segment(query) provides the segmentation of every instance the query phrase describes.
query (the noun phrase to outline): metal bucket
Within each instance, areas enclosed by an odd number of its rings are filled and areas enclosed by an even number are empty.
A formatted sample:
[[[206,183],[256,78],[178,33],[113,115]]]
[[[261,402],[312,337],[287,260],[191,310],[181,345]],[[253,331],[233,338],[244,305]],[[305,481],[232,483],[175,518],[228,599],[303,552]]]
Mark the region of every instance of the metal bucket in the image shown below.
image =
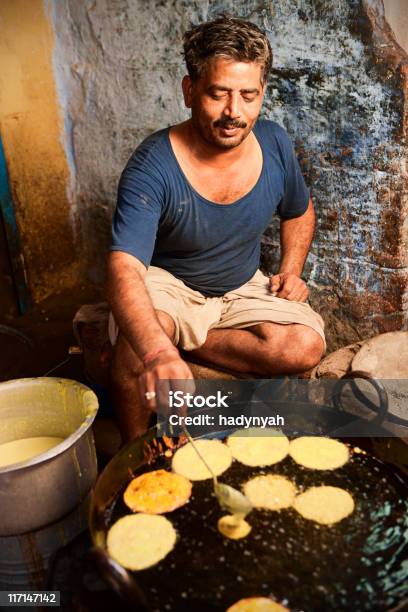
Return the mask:
[[[29,460],[0,468],[0,536],[17,535],[35,531],[66,516],[86,498],[95,480],[97,473],[96,455],[91,427],[98,408],[96,395],[85,386],[72,380],[53,378],[31,378],[0,383],[0,444],[19,439],[38,436],[53,436],[63,438],[62,442],[44,453]]]
[[[68,544],[80,534],[87,529],[87,523],[91,492],[70,514],[56,522],[41,529],[20,535],[0,537],[0,590],[16,590],[20,591],[33,590],[42,590],[47,587],[46,582],[49,568],[59,550]]]

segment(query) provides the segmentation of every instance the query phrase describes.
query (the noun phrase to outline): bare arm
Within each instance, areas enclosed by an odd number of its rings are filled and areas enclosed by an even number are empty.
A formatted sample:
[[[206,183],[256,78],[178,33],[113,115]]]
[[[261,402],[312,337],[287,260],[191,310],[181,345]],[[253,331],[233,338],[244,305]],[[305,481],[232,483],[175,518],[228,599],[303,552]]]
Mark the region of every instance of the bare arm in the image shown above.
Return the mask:
[[[157,409],[157,404],[154,394],[150,399],[146,399],[146,394],[156,393],[158,389],[156,382],[160,380],[169,381],[178,381],[175,388],[184,388],[182,382],[193,379],[192,373],[187,365],[181,358],[178,351],[162,328],[157,317],[143,279],[146,272],[145,266],[136,258],[123,252],[116,251],[110,254],[108,262],[108,299],[116,321],[122,333],[142,363],[139,376],[135,375],[135,383],[137,387],[141,403],[152,410]],[[168,401],[167,388],[169,383],[160,386],[159,400],[164,407]],[[148,353],[152,355],[145,360]],[[193,387],[187,389],[193,391]]]
[[[278,297],[290,300],[305,301],[308,296],[308,290],[306,285],[300,277],[308,254],[313,237],[315,225],[315,214],[313,204],[310,198],[308,207],[304,214],[299,217],[291,219],[281,220],[280,236],[281,246],[281,259],[279,273],[271,277],[270,282],[270,288],[271,292],[276,293]]]
[[[308,207],[304,214],[299,217],[281,220],[281,232],[280,236],[281,244],[281,260],[279,272],[292,273],[301,276],[313,237],[315,225],[315,214],[313,204],[310,198]]]
[[[146,269],[143,263],[135,257],[123,252],[115,251],[110,253],[108,261],[108,299],[117,324],[136,354],[141,359],[149,352],[162,348],[172,348],[173,344],[162,328],[157,318],[143,279],[146,273]]]

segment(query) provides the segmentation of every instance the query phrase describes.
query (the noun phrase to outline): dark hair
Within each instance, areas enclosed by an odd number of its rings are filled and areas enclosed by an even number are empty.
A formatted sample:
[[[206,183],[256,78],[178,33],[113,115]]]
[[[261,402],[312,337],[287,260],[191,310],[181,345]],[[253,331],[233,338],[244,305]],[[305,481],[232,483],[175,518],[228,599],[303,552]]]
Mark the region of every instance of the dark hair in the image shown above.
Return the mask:
[[[202,76],[208,62],[215,57],[231,58],[237,61],[248,62],[255,62],[261,64],[263,69],[263,81],[265,81],[272,65],[272,51],[267,36],[253,23],[226,15],[222,15],[214,20],[197,25],[184,34],[183,41],[184,57],[189,75],[192,80],[196,80]]]

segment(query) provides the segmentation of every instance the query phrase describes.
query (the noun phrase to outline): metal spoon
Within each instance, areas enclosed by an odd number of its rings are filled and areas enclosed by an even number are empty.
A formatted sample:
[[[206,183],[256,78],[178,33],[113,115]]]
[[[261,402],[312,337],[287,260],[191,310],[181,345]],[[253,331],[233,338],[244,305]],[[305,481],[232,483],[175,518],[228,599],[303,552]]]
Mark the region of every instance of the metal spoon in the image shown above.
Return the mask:
[[[212,476],[214,485],[214,493],[222,509],[223,509],[235,515],[239,515],[242,519],[252,510],[253,506],[247,497],[238,490],[224,483],[219,483],[217,477],[204,458],[198,449],[193,439],[183,423],[182,428],[193,448]]]

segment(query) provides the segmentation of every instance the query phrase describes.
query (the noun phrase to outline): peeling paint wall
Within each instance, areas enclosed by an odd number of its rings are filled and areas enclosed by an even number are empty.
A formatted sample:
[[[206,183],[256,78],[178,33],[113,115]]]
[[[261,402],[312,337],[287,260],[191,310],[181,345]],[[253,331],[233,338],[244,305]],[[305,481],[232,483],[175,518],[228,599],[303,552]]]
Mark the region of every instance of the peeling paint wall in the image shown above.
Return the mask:
[[[319,226],[307,266],[312,292],[312,303],[326,319],[330,348],[381,332],[404,327],[407,322],[407,239],[406,56],[397,45],[385,20],[382,0],[272,0],[210,0],[206,1],[164,0],[60,0],[50,4],[56,37],[54,58],[59,94],[64,107],[68,154],[75,179],[75,200],[94,280],[101,277],[103,258],[109,242],[110,220],[115,201],[118,176],[132,151],[144,137],[156,130],[184,119],[187,115],[182,103],[180,81],[185,71],[180,56],[182,32],[191,25],[225,11],[251,20],[267,30],[274,52],[274,65],[262,115],[284,125],[295,143],[318,212]],[[276,222],[266,234],[263,246],[264,266],[269,272],[277,268],[279,254]]]
[[[310,2],[299,3],[281,2],[269,22],[272,42],[277,51],[266,114],[286,127],[295,141],[319,216],[319,225],[307,268],[313,290],[312,302],[325,318],[331,347],[406,325],[405,288],[407,284],[407,253],[403,235],[404,220],[407,214],[406,145],[404,127],[404,99],[405,77],[400,68],[406,57],[391,54],[395,46],[384,19],[380,2]],[[270,262],[275,264],[278,247],[275,223],[265,249]]]
[[[206,2],[197,3],[181,2],[145,2],[141,0],[100,0],[96,2],[77,0],[53,2],[50,7],[57,39],[54,57],[58,87],[63,102],[69,143],[76,181],[75,199],[85,240],[86,256],[90,263],[90,273],[93,280],[101,280],[103,272],[102,263],[110,238],[110,220],[115,202],[118,178],[133,150],[149,134],[164,126],[179,122],[187,117],[182,101],[180,82],[184,73],[180,53],[180,43],[183,31],[188,28],[192,20],[203,19],[207,16]]]
[[[80,266],[75,252],[70,204],[67,194],[69,171],[62,143],[62,124],[59,106],[56,95],[52,63],[53,33],[51,25],[45,14],[42,0],[15,0],[0,3],[0,126],[18,223],[29,284],[34,300],[39,301],[58,288],[75,285]]]

